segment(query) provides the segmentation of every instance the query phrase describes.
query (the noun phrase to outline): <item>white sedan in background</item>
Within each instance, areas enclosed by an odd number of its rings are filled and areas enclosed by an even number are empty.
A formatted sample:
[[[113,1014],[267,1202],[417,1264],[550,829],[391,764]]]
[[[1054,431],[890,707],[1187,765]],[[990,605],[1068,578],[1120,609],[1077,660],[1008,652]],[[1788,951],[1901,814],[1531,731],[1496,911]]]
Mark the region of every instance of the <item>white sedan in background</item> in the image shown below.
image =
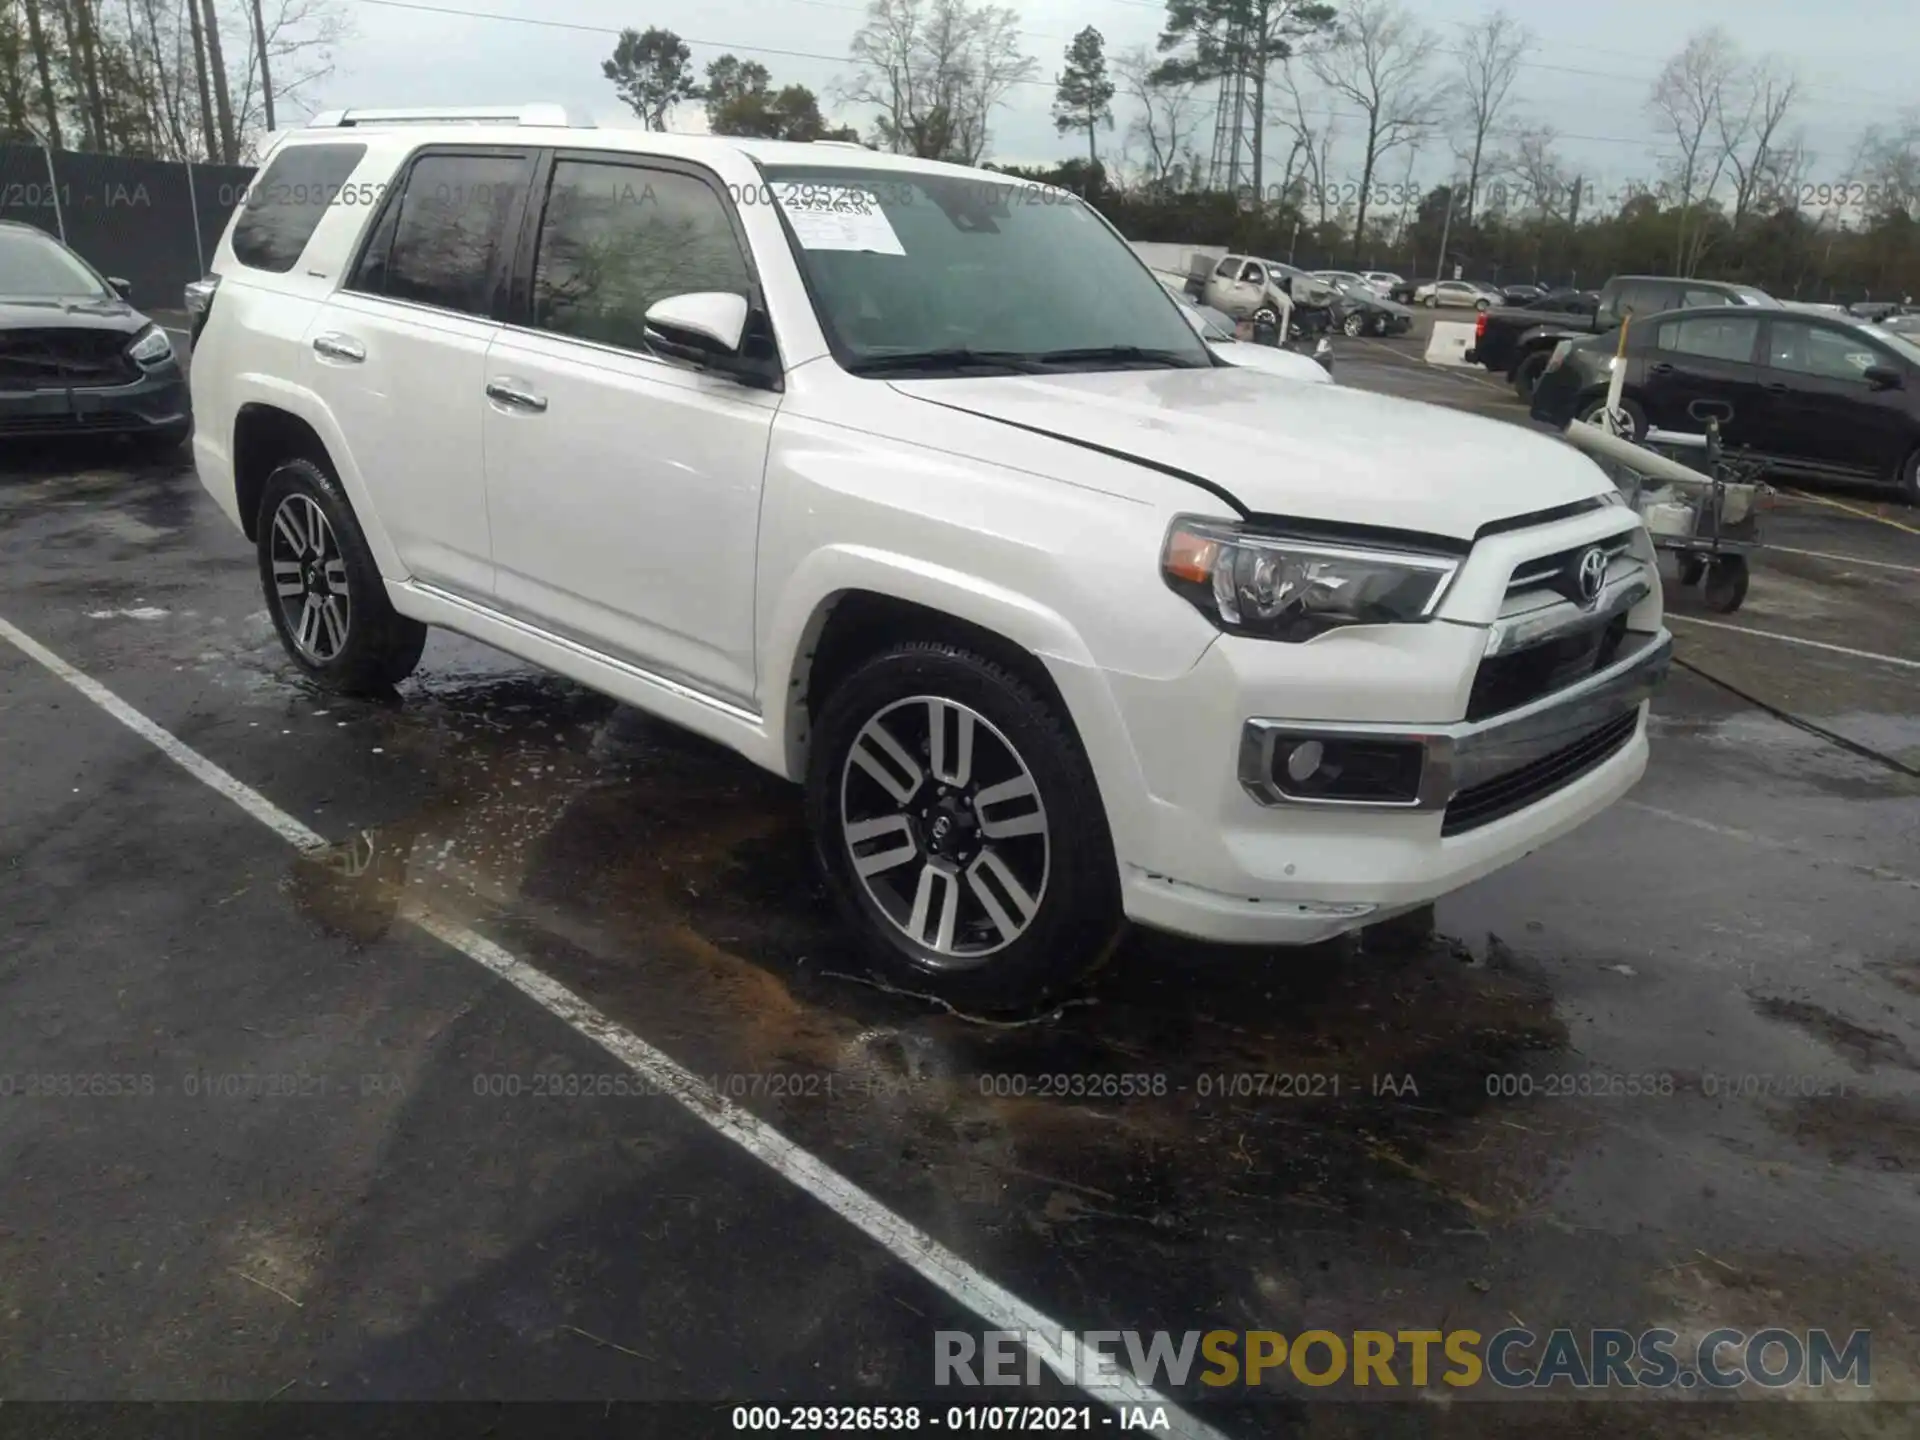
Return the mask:
[[[1179,283],[1160,275],[1160,282],[1179,306],[1183,315],[1215,354],[1228,363],[1283,378],[1310,383],[1331,383],[1332,349],[1323,336],[1312,358],[1289,350],[1241,339],[1235,322],[1223,312],[1193,303]]]

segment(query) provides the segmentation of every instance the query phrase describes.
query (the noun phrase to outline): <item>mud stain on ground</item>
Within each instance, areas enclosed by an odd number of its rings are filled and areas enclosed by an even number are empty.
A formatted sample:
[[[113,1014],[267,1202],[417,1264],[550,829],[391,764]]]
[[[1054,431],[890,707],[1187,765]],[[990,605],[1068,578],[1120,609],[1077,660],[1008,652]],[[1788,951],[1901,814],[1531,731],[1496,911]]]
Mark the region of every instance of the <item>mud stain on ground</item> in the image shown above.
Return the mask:
[[[1843,1056],[1855,1069],[1863,1072],[1883,1064],[1916,1069],[1913,1057],[1897,1037],[1887,1032],[1863,1026],[1812,1002],[1775,996],[1756,996],[1754,1000],[1756,1011],[1767,1018],[1792,1025],[1819,1040]]]
[[[1822,1152],[1833,1164],[1890,1172],[1920,1172],[1920,1101],[1893,1097],[1869,1097],[1841,1089],[1837,1094],[1808,1096],[1794,1105],[1774,1108],[1772,1115],[1777,1126],[1792,1138]]]

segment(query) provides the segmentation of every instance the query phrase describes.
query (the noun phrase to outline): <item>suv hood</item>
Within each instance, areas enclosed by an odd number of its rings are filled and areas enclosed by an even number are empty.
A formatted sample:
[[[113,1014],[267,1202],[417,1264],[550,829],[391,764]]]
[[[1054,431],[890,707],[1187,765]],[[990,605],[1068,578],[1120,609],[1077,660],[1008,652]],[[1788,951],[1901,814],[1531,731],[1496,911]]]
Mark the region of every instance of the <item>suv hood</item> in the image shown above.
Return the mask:
[[[10,298],[0,295],[0,330],[21,329],[87,329],[111,331],[133,336],[150,324],[146,317],[123,302],[116,300]]]
[[[1225,367],[891,381],[892,389],[912,398],[1205,480],[1234,497],[1249,513],[1414,531],[1470,541],[1488,523],[1546,510],[1612,492],[1611,481],[1592,461],[1555,438],[1432,405],[1331,385],[1276,385],[1270,377]],[[1196,484],[1195,504],[1217,504]]]

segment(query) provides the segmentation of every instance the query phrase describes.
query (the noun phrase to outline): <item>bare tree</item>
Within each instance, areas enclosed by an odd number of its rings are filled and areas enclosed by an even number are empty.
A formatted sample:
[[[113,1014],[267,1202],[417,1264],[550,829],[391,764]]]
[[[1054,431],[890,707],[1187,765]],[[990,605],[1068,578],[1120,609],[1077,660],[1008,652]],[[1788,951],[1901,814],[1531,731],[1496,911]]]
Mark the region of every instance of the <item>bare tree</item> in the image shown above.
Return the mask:
[[[1413,143],[1434,127],[1441,113],[1441,96],[1427,78],[1427,64],[1436,42],[1432,32],[1421,26],[1393,0],[1358,0],[1345,11],[1333,43],[1307,57],[1314,73],[1333,94],[1359,108],[1365,129],[1362,167],[1355,224],[1356,245],[1363,238],[1373,178],[1381,157],[1399,146]]]
[[[1012,9],[966,0],[871,0],[865,23],[852,40],[851,53],[862,69],[840,96],[847,103],[874,105],[880,111],[876,124],[879,140],[895,152],[977,164],[988,144],[988,121],[1012,85],[1032,76],[1036,63],[1020,49],[1018,15]]]
[[[1138,106],[1125,134],[1145,147],[1147,179],[1152,184],[1166,188],[1187,143],[1191,140],[1196,124],[1196,85],[1179,79],[1161,81],[1154,78],[1160,62],[1142,46],[1115,56],[1111,64],[1122,94]]]
[[[1727,165],[1726,151],[1709,143],[1721,119],[1727,91],[1741,67],[1738,51],[1726,31],[1714,26],[1691,37],[1681,52],[1669,61],[1653,85],[1648,109],[1663,134],[1671,137],[1676,152],[1669,166],[1679,204],[1675,251],[1676,273],[1691,274],[1699,246],[1689,249],[1687,227],[1692,204],[1710,199]]]
[[[1903,215],[1920,222],[1920,107],[1904,110],[1894,125],[1869,127],[1862,138],[1852,171],[1867,185],[1868,207],[1881,216]]]
[[[1738,76],[1737,81],[1716,111],[1715,124],[1720,144],[1734,173],[1735,189],[1732,222],[1736,232],[1750,211],[1779,195],[1782,164],[1792,160],[1776,137],[1799,94],[1798,76],[1772,58],[1764,58]]]
[[[1486,146],[1506,106],[1521,65],[1535,42],[1529,30],[1503,10],[1495,10],[1467,31],[1460,52],[1459,78],[1461,83],[1456,121],[1462,127],[1459,157],[1468,167],[1463,222],[1471,225],[1476,208]]]
[[[1550,125],[1521,126],[1513,134],[1513,150],[1511,156],[1503,156],[1501,167],[1512,176],[1526,203],[1516,208],[1522,213],[1544,221],[1559,220],[1571,199],[1572,179],[1555,148],[1558,134]]]
[[[244,151],[252,151],[258,133],[273,130],[276,120],[275,105],[299,104],[333,74],[335,49],[350,33],[344,13],[330,0],[251,0],[257,30],[250,31],[249,50],[237,93],[237,124]]]

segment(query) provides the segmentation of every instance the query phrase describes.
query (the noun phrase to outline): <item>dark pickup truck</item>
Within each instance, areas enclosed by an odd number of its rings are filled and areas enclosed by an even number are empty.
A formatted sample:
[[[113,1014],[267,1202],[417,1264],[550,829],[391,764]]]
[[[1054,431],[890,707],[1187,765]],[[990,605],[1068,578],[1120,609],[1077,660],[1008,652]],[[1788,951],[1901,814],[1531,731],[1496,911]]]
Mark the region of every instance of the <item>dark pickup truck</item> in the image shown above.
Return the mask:
[[[1670,310],[1721,305],[1776,307],[1779,302],[1754,287],[1726,282],[1668,277],[1620,276],[1609,280],[1599,293],[1598,305],[1593,316],[1501,306],[1477,316],[1474,343],[1463,358],[1509,378],[1522,401],[1528,401],[1554,347],[1561,339],[1580,338],[1617,329],[1624,314],[1640,318]]]

